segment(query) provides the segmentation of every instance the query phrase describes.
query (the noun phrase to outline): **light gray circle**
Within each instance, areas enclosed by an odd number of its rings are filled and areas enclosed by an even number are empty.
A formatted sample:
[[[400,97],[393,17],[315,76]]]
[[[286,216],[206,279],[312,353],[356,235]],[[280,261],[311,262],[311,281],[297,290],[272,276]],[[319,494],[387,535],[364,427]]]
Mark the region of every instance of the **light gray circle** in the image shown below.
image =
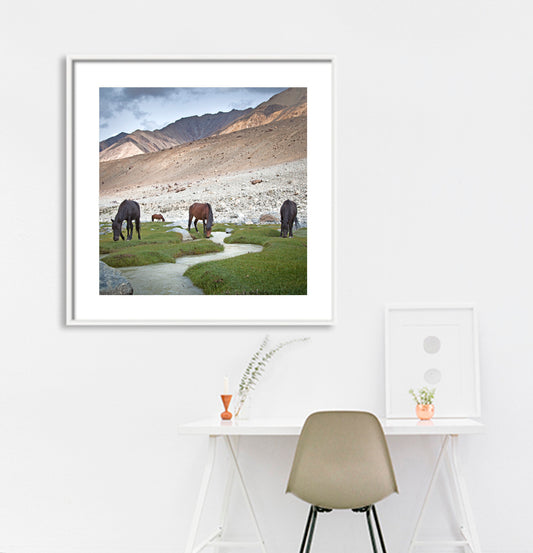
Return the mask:
[[[437,353],[440,350],[441,346],[441,342],[439,338],[435,336],[428,336],[424,339],[423,346],[423,347],[426,352],[426,353],[433,354]]]
[[[428,370],[424,373],[424,378],[427,383],[432,385],[436,385],[437,384],[441,381],[442,375],[441,371],[438,370],[433,368]]]

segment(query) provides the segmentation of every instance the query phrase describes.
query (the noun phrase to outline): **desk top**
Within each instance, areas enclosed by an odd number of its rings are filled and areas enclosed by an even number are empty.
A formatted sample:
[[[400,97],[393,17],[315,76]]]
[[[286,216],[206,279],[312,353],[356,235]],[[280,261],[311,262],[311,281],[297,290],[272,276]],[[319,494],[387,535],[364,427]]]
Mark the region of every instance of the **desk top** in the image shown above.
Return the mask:
[[[179,425],[179,434],[188,434],[220,436],[225,435],[246,436],[299,436],[305,418],[254,418],[247,420],[238,420],[224,421],[215,417]],[[473,419],[461,418],[453,419],[435,418],[430,421],[422,421],[414,419],[384,419],[380,420],[386,435],[449,435],[482,433],[485,425]]]

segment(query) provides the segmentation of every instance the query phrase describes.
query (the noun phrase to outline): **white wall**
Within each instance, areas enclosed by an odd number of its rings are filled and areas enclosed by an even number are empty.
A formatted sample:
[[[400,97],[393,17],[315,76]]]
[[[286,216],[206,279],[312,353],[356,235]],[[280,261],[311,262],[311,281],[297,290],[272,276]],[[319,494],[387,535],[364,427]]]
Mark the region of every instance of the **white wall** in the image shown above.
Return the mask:
[[[484,553],[533,553],[530,412],[533,358],[531,343],[533,296],[531,191],[533,126],[533,7],[528,1],[294,2],[253,3],[245,1],[179,3],[168,0],[66,2],[5,2],[1,23],[2,83],[0,89],[3,204],[0,399],[0,551],[12,553],[163,553],[183,551],[206,449],[204,438],[177,436],[177,424],[220,411],[217,396],[224,374],[235,382],[267,330],[276,339],[308,335],[313,340],[286,350],[273,362],[255,397],[257,413],[300,414],[318,408],[365,408],[384,414],[383,306],[388,302],[474,301],[479,307],[483,414],[488,433],[461,440],[461,454]],[[64,104],[65,54],[336,54],[338,103],[336,243],[337,324],[332,328],[64,328]],[[242,460],[271,553],[297,551],[307,507],[283,493],[295,443],[290,437],[243,441]],[[391,551],[405,551],[438,441],[394,438],[390,445],[402,494],[382,502],[382,519]],[[363,522],[341,513],[322,519],[315,552],[352,551],[355,543],[368,548]],[[449,524],[435,511],[425,529],[445,534]],[[235,533],[248,530],[245,518],[233,525]],[[242,513],[236,501],[232,514]]]

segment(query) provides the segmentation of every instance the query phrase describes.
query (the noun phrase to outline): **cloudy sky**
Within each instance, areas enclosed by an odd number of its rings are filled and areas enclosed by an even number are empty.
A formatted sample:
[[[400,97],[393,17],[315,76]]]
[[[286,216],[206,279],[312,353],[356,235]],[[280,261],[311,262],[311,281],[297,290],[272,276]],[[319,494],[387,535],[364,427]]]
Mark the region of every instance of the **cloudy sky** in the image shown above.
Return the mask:
[[[183,117],[254,107],[286,88],[100,88],[100,141],[122,132],[130,133],[137,129],[148,130],[159,129]]]

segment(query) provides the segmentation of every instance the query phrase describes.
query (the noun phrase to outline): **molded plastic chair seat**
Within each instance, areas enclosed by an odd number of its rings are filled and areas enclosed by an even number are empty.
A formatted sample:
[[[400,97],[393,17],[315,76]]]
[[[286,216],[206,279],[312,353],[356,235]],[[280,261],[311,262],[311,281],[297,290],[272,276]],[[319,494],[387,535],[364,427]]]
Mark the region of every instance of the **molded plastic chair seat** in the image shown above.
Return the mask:
[[[309,552],[317,513],[337,509],[348,509],[366,513],[374,552],[376,551],[370,516],[372,512],[378,532],[383,553],[385,548],[374,504],[392,494],[398,491],[393,468],[383,430],[378,419],[372,413],[357,411],[326,411],[314,413],[308,417],[303,427],[299,439],[286,491],[311,504],[311,508],[301,549],[302,553],[306,544]]]

